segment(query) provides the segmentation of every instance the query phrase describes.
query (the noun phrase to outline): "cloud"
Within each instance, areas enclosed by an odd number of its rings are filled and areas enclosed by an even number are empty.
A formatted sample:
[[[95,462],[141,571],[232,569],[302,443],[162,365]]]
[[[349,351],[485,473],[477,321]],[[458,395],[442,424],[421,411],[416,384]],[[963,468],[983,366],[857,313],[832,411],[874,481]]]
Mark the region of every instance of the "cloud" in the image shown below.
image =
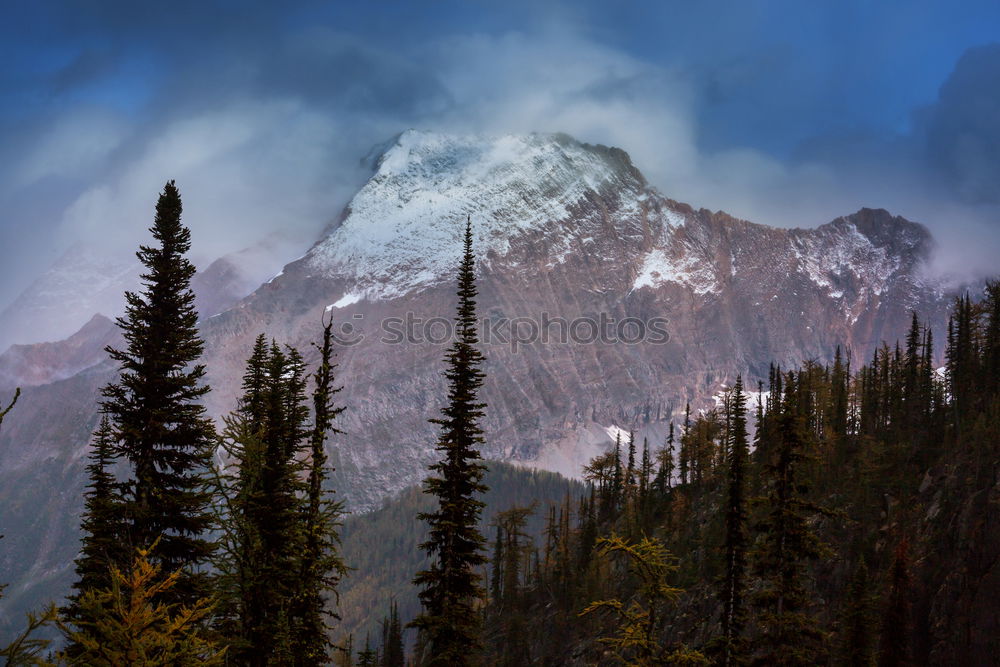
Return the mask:
[[[926,147],[926,158],[931,166],[936,167],[959,198],[972,203],[1000,203],[1000,89],[1000,43],[968,50],[959,61],[951,75],[941,88],[938,101],[924,112]]]
[[[567,5],[524,3],[472,12],[462,3],[443,3],[438,14],[416,12],[391,2],[391,19],[381,20],[359,9],[310,2],[239,9],[229,3],[180,3],[139,11],[133,3],[103,3],[93,11],[71,0],[49,20],[46,44],[22,71],[0,74],[8,89],[0,118],[0,242],[4,249],[0,304],[8,300],[67,244],[96,238],[124,253],[145,237],[156,194],[169,177],[178,180],[201,262],[251,244],[278,228],[308,239],[330,222],[367,175],[360,159],[375,145],[409,127],[484,133],[555,131],[626,149],[651,182],[671,197],[768,224],[810,226],[866,206],[882,206],[930,224],[957,256],[966,232],[983,236],[976,248],[996,248],[996,178],[1000,173],[996,47],[970,51],[914,121],[886,130],[899,114],[873,97],[884,86],[905,87],[892,70],[870,73],[868,59],[839,55],[834,48],[802,51],[827,23],[779,39],[747,38],[746,25],[764,25],[770,18],[752,7],[714,20],[714,10],[652,9],[654,16],[611,14],[594,3]],[[843,61],[855,69],[834,76],[824,74]]]

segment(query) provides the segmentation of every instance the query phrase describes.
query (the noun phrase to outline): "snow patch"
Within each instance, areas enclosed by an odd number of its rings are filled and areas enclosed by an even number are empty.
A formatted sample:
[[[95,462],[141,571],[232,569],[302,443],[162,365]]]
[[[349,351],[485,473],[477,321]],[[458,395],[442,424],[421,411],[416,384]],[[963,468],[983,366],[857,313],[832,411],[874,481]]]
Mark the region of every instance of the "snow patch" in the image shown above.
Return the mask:
[[[615,425],[612,425],[608,427],[603,427],[612,442],[616,442],[620,439],[621,443],[626,444],[629,438],[629,432]]]
[[[654,288],[665,282],[670,282],[685,285],[690,288],[699,296],[718,291],[719,287],[712,269],[708,264],[699,262],[697,258],[690,254],[679,260],[671,260],[662,249],[654,249],[647,254],[632,287],[632,291],[646,287]]]
[[[347,293],[334,303],[327,306],[325,311],[328,312],[334,309],[344,308],[357,302],[364,298],[364,294]]]

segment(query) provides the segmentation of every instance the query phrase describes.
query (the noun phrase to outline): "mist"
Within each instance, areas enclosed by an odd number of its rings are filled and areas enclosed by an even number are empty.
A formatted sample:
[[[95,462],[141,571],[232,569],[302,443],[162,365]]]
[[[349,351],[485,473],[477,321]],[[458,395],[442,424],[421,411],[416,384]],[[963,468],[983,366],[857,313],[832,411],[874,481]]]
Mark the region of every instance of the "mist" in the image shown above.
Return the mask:
[[[68,0],[53,9],[23,7],[0,33],[0,55],[17,64],[5,73],[0,126],[0,307],[9,302],[67,248],[82,241],[123,257],[145,238],[157,193],[169,178],[180,185],[198,264],[251,245],[277,231],[309,243],[334,219],[371,172],[363,158],[377,145],[410,127],[465,133],[565,132],[583,141],[623,147],[654,186],[675,199],[774,226],[815,226],[864,206],[883,207],[929,226],[940,244],[935,270],[970,276],[995,270],[1000,250],[1000,149],[999,45],[990,45],[982,14],[997,11],[987,3],[959,18],[930,5],[900,29],[900,12],[885,8],[860,16],[861,3],[839,12],[785,5],[785,14],[751,4],[734,13],[639,2],[612,10],[597,3],[513,3],[503,9],[479,3],[444,2],[422,11],[397,1],[372,10],[303,2],[287,6],[180,3],[151,9],[113,1],[96,8]]]

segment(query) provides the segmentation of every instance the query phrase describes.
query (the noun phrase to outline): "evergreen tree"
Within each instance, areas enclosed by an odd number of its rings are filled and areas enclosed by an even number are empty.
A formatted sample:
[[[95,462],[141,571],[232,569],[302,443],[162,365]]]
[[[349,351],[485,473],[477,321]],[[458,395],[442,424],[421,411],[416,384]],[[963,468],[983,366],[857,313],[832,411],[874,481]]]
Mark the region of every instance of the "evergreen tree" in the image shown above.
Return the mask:
[[[421,545],[431,559],[429,568],[418,573],[413,582],[421,588],[419,595],[423,610],[412,624],[420,631],[423,664],[458,666],[476,664],[481,643],[478,604],[484,596],[479,569],[486,561],[482,551],[485,541],[477,526],[483,503],[475,496],[487,490],[482,482],[485,466],[481,461],[478,447],[484,442],[479,424],[485,405],[477,398],[485,376],[481,368],[483,357],[477,348],[476,293],[471,222],[466,222],[464,252],[458,276],[458,305],[455,320],[457,338],[447,354],[448,405],[442,409],[443,417],[430,420],[442,429],[436,449],[443,457],[430,467],[434,474],[425,481],[425,492],[438,498],[437,510],[418,515],[429,524],[429,539]]]
[[[325,664],[328,651],[331,646],[327,618],[336,616],[326,608],[325,594],[336,593],[337,585],[348,569],[339,554],[338,528],[343,511],[343,504],[333,499],[332,494],[323,487],[333,469],[327,463],[325,444],[328,435],[342,433],[333,426],[333,421],[345,409],[334,405],[333,398],[343,388],[334,386],[332,319],[324,325],[322,344],[318,346],[320,354],[320,365],[314,376],[315,388],[312,396],[314,420],[310,436],[308,487],[303,510],[304,541],[300,558],[298,590],[293,612],[295,622],[295,651],[298,665],[314,665]]]
[[[671,421],[669,425],[668,434],[664,447],[657,454],[658,465],[656,477],[653,484],[657,494],[658,498],[663,499],[666,497],[668,490],[672,488],[672,481],[675,465],[674,459],[675,449],[674,423]]]
[[[755,600],[760,612],[761,635],[756,642],[757,650],[756,665],[811,665],[817,663],[824,634],[817,620],[808,613],[811,597],[806,585],[805,564],[819,558],[828,551],[811,526],[811,519],[824,510],[805,498],[807,486],[801,466],[808,460],[808,431],[805,426],[799,392],[802,377],[789,372],[784,387],[784,400],[767,418],[775,420],[773,449],[768,447],[769,460],[764,463],[767,491],[765,514],[758,528],[761,533],[754,568],[763,581]]]
[[[159,547],[151,557],[169,571],[179,571],[177,584],[162,592],[169,600],[193,603],[209,593],[208,574],[202,569],[215,549],[207,534],[212,526],[210,499],[203,475],[209,468],[214,431],[201,400],[210,389],[202,381],[206,369],[197,362],[204,348],[196,327],[198,317],[189,283],[196,270],[185,255],[190,248],[190,231],[181,224],[181,197],[173,181],[169,181],[160,195],[151,232],[158,246],[141,246],[137,256],[147,270],[142,276],[144,293],[126,293],[126,314],[117,320],[126,342],[125,349],[106,348],[112,359],[120,364],[120,379],[104,388],[103,410],[110,418],[114,432],[114,455],[129,461],[132,476],[123,499],[123,513],[127,520],[129,544],[144,549],[159,539]]]
[[[728,483],[725,512],[726,527],[724,548],[725,554],[725,572],[722,584],[721,597],[723,605],[722,620],[722,664],[726,666],[742,662],[742,635],[745,621],[744,596],[746,587],[747,551],[748,544],[747,525],[746,472],[749,450],[746,422],[745,396],[743,392],[742,377],[738,375],[729,405],[728,421],[730,422],[728,456]]]
[[[874,641],[871,594],[868,571],[863,557],[854,571],[847,594],[847,604],[843,621],[843,634],[842,647],[844,663],[849,667],[871,667],[874,663]]]
[[[257,338],[243,378],[243,394],[234,413],[227,417],[223,445],[235,462],[236,472],[219,476],[219,492],[225,504],[221,523],[224,528],[223,554],[219,561],[222,629],[234,638],[233,654],[240,663],[253,665],[276,664],[316,665],[329,663],[328,618],[334,615],[326,607],[325,595],[332,592],[347,569],[339,555],[338,529],[342,508],[323,487],[329,473],[324,444],[335,417],[343,410],[332,405],[333,396],[340,390],[333,386],[331,327],[326,324],[313,397],[315,418],[311,430],[307,425],[305,366],[300,354],[293,347],[268,344],[262,334]],[[308,451],[308,464],[302,461]]]
[[[113,461],[112,449],[114,433],[108,416],[103,414],[99,426],[94,435],[94,443],[89,464],[86,469],[89,477],[88,487],[84,494],[85,501],[81,524],[83,535],[80,553],[75,562],[76,581],[73,586],[75,593],[69,597],[69,603],[63,611],[63,616],[68,622],[75,623],[88,620],[81,615],[80,596],[89,591],[111,589],[111,567],[127,558],[124,549],[124,527],[121,517],[122,504],[119,486],[109,468]],[[70,644],[67,651],[71,656],[79,647]]]
[[[691,459],[690,449],[688,444],[690,429],[690,403],[686,403],[685,416],[683,432],[681,438],[678,466],[679,470],[680,482],[683,485],[687,485],[689,478],[689,471]]]
[[[397,603],[393,600],[390,611],[390,616],[383,620],[382,654],[380,667],[405,667],[405,655],[402,634],[402,630]]]
[[[357,667],[378,667],[377,654],[375,650],[371,647],[370,636],[366,635],[365,646],[363,650],[358,653],[357,660]]]

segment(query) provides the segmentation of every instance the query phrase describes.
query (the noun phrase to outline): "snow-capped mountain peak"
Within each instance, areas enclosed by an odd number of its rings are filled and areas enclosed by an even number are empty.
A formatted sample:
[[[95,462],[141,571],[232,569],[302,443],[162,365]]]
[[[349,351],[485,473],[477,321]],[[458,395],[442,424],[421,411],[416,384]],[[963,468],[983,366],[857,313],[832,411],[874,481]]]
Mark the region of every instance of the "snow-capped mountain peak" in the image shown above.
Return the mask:
[[[584,144],[562,134],[546,135],[458,136],[411,130],[402,133],[377,161],[374,175],[350,202],[344,222],[308,254],[307,265],[312,272],[329,277],[343,277],[353,284],[349,291],[370,298],[389,298],[436,283],[449,275],[459,256],[462,226],[468,216],[472,220],[480,256],[506,253],[514,236],[541,229],[558,230],[566,227],[585,200],[614,191],[632,198],[632,205],[639,206],[645,184],[623,151]]]

